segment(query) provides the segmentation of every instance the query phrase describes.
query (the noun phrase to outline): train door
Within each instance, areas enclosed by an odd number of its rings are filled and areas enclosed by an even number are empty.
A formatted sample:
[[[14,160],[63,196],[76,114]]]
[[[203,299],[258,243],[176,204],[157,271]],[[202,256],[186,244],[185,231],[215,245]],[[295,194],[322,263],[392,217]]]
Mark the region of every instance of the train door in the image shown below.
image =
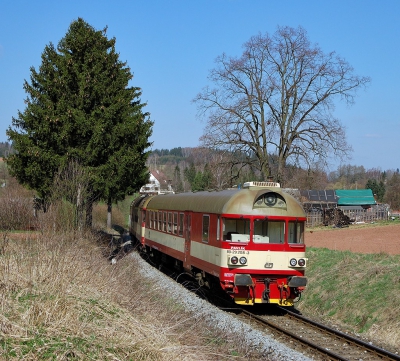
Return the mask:
[[[190,252],[191,244],[191,214],[187,212],[185,212],[184,220],[184,235],[185,239],[184,243],[184,258],[183,267],[190,270],[191,266]]]
[[[144,247],[145,243],[145,239],[146,221],[146,210],[144,209],[142,209],[141,214],[141,243]]]

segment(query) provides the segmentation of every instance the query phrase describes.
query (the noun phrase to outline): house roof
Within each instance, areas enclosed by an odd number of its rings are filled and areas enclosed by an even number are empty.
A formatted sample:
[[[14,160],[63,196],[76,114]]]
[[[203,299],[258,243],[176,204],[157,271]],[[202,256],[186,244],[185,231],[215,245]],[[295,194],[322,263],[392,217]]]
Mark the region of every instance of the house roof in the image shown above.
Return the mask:
[[[377,205],[375,200],[371,189],[362,189],[360,190],[309,190],[301,191],[302,200],[303,204],[307,204],[309,206],[318,205],[322,208],[327,205],[337,204],[337,206],[358,206]]]
[[[161,183],[165,183],[167,182],[167,178],[164,173],[158,170],[155,170],[150,172],[153,177],[158,181]]]
[[[300,192],[302,197],[306,199],[311,202],[320,203],[322,202],[327,203],[336,203],[337,201],[337,197],[334,190],[305,190]]]
[[[338,206],[351,205],[377,205],[375,200],[371,189],[362,189],[360,190],[336,190],[335,192],[338,198],[338,203],[337,201]]]

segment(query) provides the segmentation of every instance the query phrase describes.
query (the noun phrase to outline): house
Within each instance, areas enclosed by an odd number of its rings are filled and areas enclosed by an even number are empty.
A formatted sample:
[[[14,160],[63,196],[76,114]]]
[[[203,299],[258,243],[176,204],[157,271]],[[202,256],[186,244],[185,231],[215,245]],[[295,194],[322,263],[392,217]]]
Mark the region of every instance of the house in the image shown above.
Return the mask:
[[[305,210],[310,210],[336,208],[355,207],[361,209],[368,209],[377,204],[371,189],[362,189],[358,190],[311,190],[301,191],[302,202]]]
[[[159,194],[174,193],[174,192],[171,185],[171,180],[168,180],[166,176],[161,171],[157,170],[153,171],[150,171],[149,183],[148,183],[141,187],[139,193],[142,194],[154,195]]]
[[[332,213],[332,210],[336,210],[335,212],[348,217],[351,222],[357,222],[374,221],[382,219],[387,219],[388,209],[388,205],[377,204],[371,189],[361,189],[357,190],[313,190],[301,191],[301,201],[304,209],[308,215],[315,214],[321,214],[324,218],[327,215]]]

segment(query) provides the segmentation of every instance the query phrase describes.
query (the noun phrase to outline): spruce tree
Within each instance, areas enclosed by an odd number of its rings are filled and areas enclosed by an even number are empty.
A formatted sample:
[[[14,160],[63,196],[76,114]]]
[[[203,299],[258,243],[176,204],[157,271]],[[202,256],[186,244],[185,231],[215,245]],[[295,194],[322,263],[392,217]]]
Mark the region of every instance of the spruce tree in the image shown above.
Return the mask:
[[[12,127],[8,127],[7,134],[17,152],[6,159],[12,174],[21,183],[37,191],[38,195],[44,199],[49,198],[54,176],[59,169],[64,167],[71,161],[76,161],[89,172],[91,179],[91,199],[104,200],[110,205],[114,201],[118,201],[137,190],[146,183],[148,172],[145,164],[149,153],[146,149],[151,145],[148,140],[152,132],[153,124],[149,117],[149,113],[142,111],[145,104],[140,101],[141,89],[128,84],[133,77],[126,62],[121,62],[115,48],[116,38],[108,39],[106,35],[107,28],[99,31],[80,18],[72,22],[66,34],[60,41],[57,48],[51,43],[46,46],[42,54],[42,61],[38,71],[31,67],[30,82],[24,81],[24,89],[28,95],[25,110],[12,119]],[[91,217],[90,204],[87,216]]]

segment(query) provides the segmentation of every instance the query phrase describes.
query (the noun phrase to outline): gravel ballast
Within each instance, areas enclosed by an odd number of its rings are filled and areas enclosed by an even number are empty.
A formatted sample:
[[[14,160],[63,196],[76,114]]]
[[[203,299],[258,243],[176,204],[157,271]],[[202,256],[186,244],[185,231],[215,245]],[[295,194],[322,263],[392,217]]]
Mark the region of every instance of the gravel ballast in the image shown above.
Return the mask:
[[[144,261],[135,251],[128,255],[133,258],[138,265],[142,276],[149,279],[154,280],[154,285],[159,289],[168,297],[174,299],[177,303],[182,304],[186,311],[192,314],[195,319],[201,320],[211,327],[217,328],[227,334],[231,334],[238,339],[244,340],[249,347],[265,355],[266,359],[281,360],[286,360],[307,361],[311,359],[279,342],[275,340],[266,334],[254,329],[237,319],[233,316],[219,309],[186,289],[181,285],[159,271]]]

